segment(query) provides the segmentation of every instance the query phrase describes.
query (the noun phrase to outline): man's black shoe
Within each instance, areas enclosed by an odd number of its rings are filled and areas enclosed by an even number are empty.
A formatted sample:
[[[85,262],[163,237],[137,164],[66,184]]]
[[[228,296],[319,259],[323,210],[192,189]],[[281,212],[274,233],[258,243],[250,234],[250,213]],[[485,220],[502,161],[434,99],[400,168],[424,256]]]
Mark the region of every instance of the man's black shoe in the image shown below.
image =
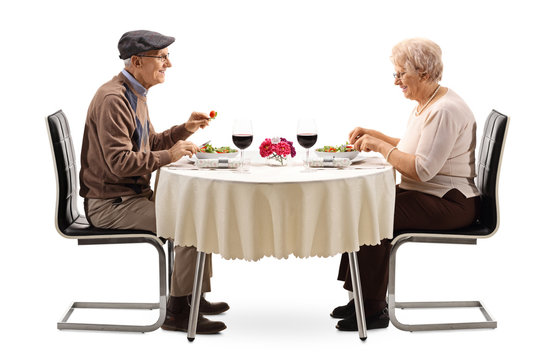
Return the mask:
[[[204,296],[201,296],[200,302],[199,305],[199,313],[203,315],[215,315],[220,314],[226,311],[230,308],[228,304],[224,302],[210,302],[206,300]],[[191,306],[191,295],[188,296],[188,301]]]
[[[165,321],[161,327],[163,330],[176,331],[187,332],[188,328],[189,318],[189,312],[185,313],[175,314],[167,310],[166,318]],[[218,321],[212,321],[206,318],[199,314],[197,322],[196,333],[199,334],[216,334],[226,329],[226,325],[222,322]]]
[[[167,305],[166,314],[166,318],[161,328],[164,330],[178,331],[187,332],[189,322],[190,308],[187,296],[179,297],[170,296]],[[222,322],[218,321],[212,321],[204,317],[199,312],[196,330],[196,334],[216,334],[226,329],[226,325]]]

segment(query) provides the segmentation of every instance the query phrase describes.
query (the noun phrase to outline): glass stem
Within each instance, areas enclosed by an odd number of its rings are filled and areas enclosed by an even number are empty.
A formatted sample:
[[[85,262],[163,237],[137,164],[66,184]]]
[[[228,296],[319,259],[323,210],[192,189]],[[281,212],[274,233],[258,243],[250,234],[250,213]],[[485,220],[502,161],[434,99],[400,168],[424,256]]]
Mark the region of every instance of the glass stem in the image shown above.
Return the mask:
[[[308,167],[309,167],[309,148],[307,148],[306,151],[306,159],[305,166]]]
[[[240,169],[243,170],[244,170],[244,151],[242,148],[241,153],[241,160]]]

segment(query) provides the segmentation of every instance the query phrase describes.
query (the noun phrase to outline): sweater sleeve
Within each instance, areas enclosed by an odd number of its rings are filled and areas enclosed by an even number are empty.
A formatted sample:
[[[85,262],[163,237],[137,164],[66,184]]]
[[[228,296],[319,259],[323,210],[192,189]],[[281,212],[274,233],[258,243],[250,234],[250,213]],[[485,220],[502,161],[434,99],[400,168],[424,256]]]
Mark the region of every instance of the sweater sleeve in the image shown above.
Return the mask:
[[[422,129],[416,153],[415,166],[419,179],[424,182],[429,180],[438,174],[448,159],[456,143],[459,133],[458,124],[452,118],[452,114],[445,109],[441,109],[430,115]]]
[[[152,125],[150,123],[149,136],[150,146],[152,150],[166,150],[172,147],[177,141],[181,140],[185,140],[193,134],[185,128],[185,124],[174,126],[169,129],[165,131],[160,133],[156,133]]]
[[[108,167],[112,173],[119,177],[143,176],[149,174],[158,168],[171,162],[170,156],[167,150],[145,152],[141,151],[133,151],[133,145],[131,139],[131,135],[135,127],[134,121],[129,106],[121,97],[110,95],[105,98],[103,103],[97,111],[96,128],[102,152]]]

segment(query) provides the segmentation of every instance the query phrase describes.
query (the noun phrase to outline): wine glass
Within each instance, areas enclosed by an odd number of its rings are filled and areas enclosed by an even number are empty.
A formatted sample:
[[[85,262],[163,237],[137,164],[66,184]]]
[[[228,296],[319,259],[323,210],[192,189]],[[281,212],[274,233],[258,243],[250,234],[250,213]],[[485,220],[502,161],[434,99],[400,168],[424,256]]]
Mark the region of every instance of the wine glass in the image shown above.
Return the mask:
[[[297,126],[297,139],[300,145],[306,149],[306,155],[305,166],[309,168],[309,149],[314,146],[317,140],[317,128],[316,123],[314,119],[299,119]]]
[[[235,120],[233,124],[232,137],[233,142],[237,148],[241,149],[241,162],[240,166],[239,171],[245,171],[244,166],[244,149],[248,148],[251,144],[253,140],[252,124],[250,120],[241,119],[243,120]]]

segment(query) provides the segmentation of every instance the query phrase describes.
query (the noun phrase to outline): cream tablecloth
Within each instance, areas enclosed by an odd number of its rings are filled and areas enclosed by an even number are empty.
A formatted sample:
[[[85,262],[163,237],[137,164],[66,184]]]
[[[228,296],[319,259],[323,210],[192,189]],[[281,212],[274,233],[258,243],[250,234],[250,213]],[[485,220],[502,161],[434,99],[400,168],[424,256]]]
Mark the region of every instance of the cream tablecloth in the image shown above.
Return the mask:
[[[160,172],[156,193],[157,234],[162,237],[175,239],[175,245],[194,246],[201,252],[220,254],[227,259],[257,260],[265,256],[285,258],[292,254],[298,257],[318,256],[327,257],[346,252],[357,251],[361,245],[378,245],[381,239],[392,238],[395,190],[395,180],[393,168],[380,159],[370,158],[351,168],[342,170],[330,169],[306,172],[298,159],[283,167],[272,167],[253,160],[247,174],[231,170],[198,170],[184,159],[170,167],[163,167]]]

